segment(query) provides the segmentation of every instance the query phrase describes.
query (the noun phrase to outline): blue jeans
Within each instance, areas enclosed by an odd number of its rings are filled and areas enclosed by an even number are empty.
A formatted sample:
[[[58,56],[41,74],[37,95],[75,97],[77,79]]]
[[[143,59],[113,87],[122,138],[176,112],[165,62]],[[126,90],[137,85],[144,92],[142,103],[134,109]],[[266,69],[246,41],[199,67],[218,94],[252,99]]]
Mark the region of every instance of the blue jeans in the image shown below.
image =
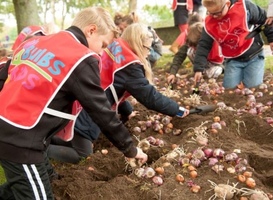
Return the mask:
[[[264,70],[265,63],[264,58],[264,51],[261,51],[260,53],[248,61],[243,62],[232,59],[226,61],[225,63],[225,67],[223,85],[226,88],[234,88],[243,81],[244,86],[248,88],[256,87],[260,85],[263,82]]]

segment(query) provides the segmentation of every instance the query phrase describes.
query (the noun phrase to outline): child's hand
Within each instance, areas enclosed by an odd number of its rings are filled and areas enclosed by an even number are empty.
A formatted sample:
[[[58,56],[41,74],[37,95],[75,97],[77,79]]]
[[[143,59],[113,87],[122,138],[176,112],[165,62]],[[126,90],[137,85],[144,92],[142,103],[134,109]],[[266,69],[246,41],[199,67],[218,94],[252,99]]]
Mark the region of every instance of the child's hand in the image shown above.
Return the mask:
[[[137,115],[139,115],[139,112],[138,111],[134,111],[127,117],[130,119],[136,116]]]
[[[136,154],[135,158],[138,159],[141,164],[143,164],[147,162],[148,158],[147,154],[146,154],[142,151],[143,150],[137,147],[137,156]]]
[[[202,78],[202,72],[196,72],[194,76],[194,78],[195,82],[199,82]]]
[[[273,15],[272,17],[268,17],[265,23],[265,24],[269,25],[273,25]]]
[[[176,76],[172,74],[168,76],[167,79],[168,84],[173,83],[174,83],[175,77]]]

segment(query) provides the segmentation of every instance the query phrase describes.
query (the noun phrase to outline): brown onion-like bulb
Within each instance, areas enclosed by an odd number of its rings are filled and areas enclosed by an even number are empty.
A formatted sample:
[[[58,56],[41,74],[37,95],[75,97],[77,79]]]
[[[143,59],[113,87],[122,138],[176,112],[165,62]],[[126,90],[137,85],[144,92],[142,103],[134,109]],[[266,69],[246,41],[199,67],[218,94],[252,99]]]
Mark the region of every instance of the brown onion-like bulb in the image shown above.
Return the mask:
[[[197,175],[197,171],[193,171],[195,170],[191,171],[190,170],[190,174],[191,178],[196,178],[198,174]]]
[[[194,166],[190,165],[188,167],[189,172],[190,171],[196,171],[196,168]]]
[[[244,182],[246,181],[246,177],[244,175],[240,174],[237,176],[238,181],[243,183]]]
[[[248,171],[246,171],[242,174],[247,178],[252,177],[252,172]]]
[[[213,119],[214,122],[220,122],[220,120],[221,120],[219,116],[215,116]]]
[[[155,170],[157,173],[161,175],[164,174],[164,168],[162,167],[156,167]]]
[[[255,180],[253,178],[249,177],[250,178],[247,178],[245,182],[248,187],[251,188],[255,188],[256,184]]]
[[[196,193],[198,193],[200,191],[201,187],[198,185],[193,185],[191,188],[191,192]]]
[[[133,130],[135,132],[140,133],[141,132],[141,128],[137,126],[138,127],[134,127]]]
[[[176,177],[176,181],[180,183],[183,183],[185,180],[184,176],[181,174],[177,174]]]

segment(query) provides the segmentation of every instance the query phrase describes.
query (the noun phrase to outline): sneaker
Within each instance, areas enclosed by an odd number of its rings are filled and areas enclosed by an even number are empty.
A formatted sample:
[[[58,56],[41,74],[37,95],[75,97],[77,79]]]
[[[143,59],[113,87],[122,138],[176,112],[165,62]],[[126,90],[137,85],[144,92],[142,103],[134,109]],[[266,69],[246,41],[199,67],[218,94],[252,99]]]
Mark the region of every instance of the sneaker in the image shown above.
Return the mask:
[[[216,65],[212,66],[214,65],[211,66],[205,70],[205,74],[206,74],[208,78],[218,78],[223,72],[223,67],[222,67],[218,65]]]

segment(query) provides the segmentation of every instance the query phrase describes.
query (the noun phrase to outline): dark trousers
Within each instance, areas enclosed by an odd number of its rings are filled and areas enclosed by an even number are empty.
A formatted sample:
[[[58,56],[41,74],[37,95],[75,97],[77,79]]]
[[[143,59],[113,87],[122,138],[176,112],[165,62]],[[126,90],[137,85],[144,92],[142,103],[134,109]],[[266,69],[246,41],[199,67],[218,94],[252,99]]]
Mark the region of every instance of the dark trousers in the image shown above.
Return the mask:
[[[51,143],[48,148],[47,152],[48,158],[56,160],[63,162],[76,164],[77,163],[82,159],[88,157],[93,151],[92,146],[92,142],[89,140],[76,133],[75,134],[72,140],[68,142],[66,142],[62,140],[56,136],[53,137]]]
[[[34,164],[20,164],[4,160],[0,160],[0,164],[4,170],[7,182],[0,186],[0,200],[38,200],[36,199],[45,200],[54,200],[54,198],[52,190],[48,173],[48,167],[46,163]]]

